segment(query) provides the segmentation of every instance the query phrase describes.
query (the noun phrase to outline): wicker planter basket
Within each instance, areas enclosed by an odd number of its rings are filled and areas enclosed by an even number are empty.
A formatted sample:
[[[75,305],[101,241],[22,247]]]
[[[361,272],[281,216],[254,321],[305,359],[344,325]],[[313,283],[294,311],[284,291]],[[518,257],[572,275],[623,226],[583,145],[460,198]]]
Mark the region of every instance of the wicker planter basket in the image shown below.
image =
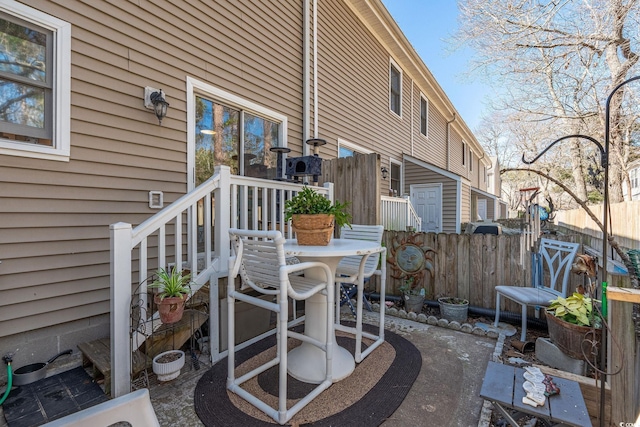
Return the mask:
[[[324,246],[328,245],[332,237],[334,229],[334,216],[327,214],[314,214],[310,215],[304,214],[297,214],[292,216],[292,228],[296,235],[297,241],[299,245],[318,246]]]
[[[599,354],[599,350],[601,339],[601,329],[595,329],[595,337],[591,327],[573,324],[558,318],[552,314],[545,312],[548,328],[550,341],[562,350],[565,354],[574,359],[583,360],[584,358],[582,346],[584,345],[587,357],[591,356],[590,342],[583,343],[584,339],[597,342],[596,350]]]

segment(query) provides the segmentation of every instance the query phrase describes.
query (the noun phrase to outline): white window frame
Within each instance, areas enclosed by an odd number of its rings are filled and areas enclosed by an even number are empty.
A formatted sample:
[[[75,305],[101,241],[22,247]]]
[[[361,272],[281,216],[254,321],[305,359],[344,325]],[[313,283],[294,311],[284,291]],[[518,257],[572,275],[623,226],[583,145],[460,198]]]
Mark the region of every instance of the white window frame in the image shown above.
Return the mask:
[[[27,6],[17,2],[0,2],[0,11],[45,29],[53,33],[53,75],[52,100],[52,140],[53,146],[50,147],[0,138],[0,154],[16,156],[69,162],[70,153],[70,126],[71,60],[71,24]]]
[[[391,189],[391,175],[392,165],[395,165],[399,167],[400,173],[400,178],[399,183],[400,191],[403,191],[404,187],[404,179],[403,166],[403,162],[392,158],[390,158],[389,161],[389,189]],[[402,197],[404,195],[402,194],[398,194],[398,197]]]
[[[462,166],[465,166],[466,164],[467,150],[467,145],[463,140],[462,143]]]
[[[346,148],[354,152],[354,153],[365,154],[369,154],[374,153],[374,151],[363,147],[340,138],[337,139],[338,145],[338,151],[337,153],[339,158],[340,148],[342,147]]]
[[[196,112],[196,96],[198,95],[209,98],[235,108],[260,116],[277,123],[279,139],[278,146],[287,147],[287,116],[266,108],[261,105],[245,99],[204,82],[195,79],[191,77],[187,77],[187,161],[187,174],[188,190],[195,188],[195,142]]]
[[[388,90],[388,105],[389,111],[398,117],[402,118],[402,113],[403,89],[402,91],[403,85],[403,72],[401,68],[391,57],[389,61],[388,78],[389,83]],[[399,88],[400,92],[399,105],[399,112],[395,112],[391,107],[391,94],[392,96],[391,88],[392,90],[391,81],[391,75],[392,67],[396,69],[399,73]]]
[[[420,131],[419,133],[423,136],[428,139],[428,133],[429,128],[428,124],[429,120],[429,100],[424,94],[420,93],[420,118],[419,123],[420,127]],[[424,121],[425,119],[425,133],[422,133],[422,101],[424,101],[426,107],[425,116]]]
[[[472,172],[473,170],[473,152],[470,146],[469,149],[469,171]]]

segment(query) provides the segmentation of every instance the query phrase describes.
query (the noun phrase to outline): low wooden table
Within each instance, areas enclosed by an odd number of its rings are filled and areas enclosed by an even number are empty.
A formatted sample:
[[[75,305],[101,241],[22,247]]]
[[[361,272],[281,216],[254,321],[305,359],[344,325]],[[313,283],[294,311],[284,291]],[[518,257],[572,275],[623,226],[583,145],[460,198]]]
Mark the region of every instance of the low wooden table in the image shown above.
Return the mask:
[[[522,386],[525,380],[523,376],[525,369],[489,361],[481,389],[480,396],[492,403],[512,426],[519,426],[516,420],[526,414],[532,415],[548,421],[553,425],[565,425],[579,427],[591,426],[592,424],[578,383],[573,381],[553,376],[553,381],[560,389],[560,393],[546,398],[544,406],[533,407],[522,403],[522,398],[527,394]],[[507,409],[515,409],[517,414],[512,414]]]

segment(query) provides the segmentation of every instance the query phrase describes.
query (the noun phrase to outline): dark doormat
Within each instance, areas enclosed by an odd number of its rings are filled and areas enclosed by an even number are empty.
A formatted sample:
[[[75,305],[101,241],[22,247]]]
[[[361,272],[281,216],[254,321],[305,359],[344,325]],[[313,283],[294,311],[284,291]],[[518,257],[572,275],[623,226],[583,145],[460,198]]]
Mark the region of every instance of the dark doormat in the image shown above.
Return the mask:
[[[80,367],[22,386],[13,389],[3,404],[3,410],[6,421],[9,427],[27,427],[38,426],[105,401],[110,400],[81,366]]]

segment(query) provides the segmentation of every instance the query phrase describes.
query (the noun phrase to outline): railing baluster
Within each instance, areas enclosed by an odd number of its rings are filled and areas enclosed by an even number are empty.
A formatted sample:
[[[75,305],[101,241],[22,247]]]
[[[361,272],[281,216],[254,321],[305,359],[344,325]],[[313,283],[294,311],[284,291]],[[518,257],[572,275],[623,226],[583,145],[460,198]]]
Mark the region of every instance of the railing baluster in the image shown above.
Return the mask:
[[[175,244],[174,251],[175,255],[174,259],[175,263],[175,267],[182,271],[182,212],[176,216],[175,219],[174,244]]]
[[[189,236],[187,249],[188,253],[187,259],[190,263],[190,269],[192,277],[195,277],[198,273],[198,267],[197,269],[198,261],[197,226],[197,201],[195,204],[191,205],[188,212],[190,213],[190,221],[187,222],[193,225],[187,231]]]
[[[203,224],[204,230],[204,249],[205,263],[204,268],[205,270],[211,267],[212,249],[212,203],[213,193],[208,193],[204,200],[203,212],[204,214]]]

